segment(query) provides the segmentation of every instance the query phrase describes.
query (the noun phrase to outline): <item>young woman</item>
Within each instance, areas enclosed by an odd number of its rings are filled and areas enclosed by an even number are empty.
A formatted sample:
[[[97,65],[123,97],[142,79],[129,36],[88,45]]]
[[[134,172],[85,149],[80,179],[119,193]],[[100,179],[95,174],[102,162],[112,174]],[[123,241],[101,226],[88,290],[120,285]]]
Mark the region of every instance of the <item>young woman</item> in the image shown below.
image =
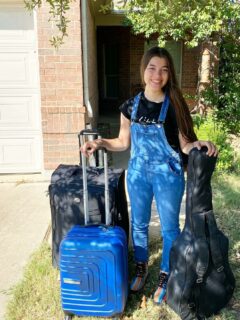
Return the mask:
[[[148,231],[151,214],[151,206],[154,195],[161,224],[161,230],[163,241],[162,260],[160,264],[159,281],[152,300],[159,305],[165,297],[169,270],[169,254],[173,242],[180,233],[179,224],[179,218],[180,206],[184,190],[184,177],[181,152],[188,154],[192,148],[196,147],[200,150],[203,145],[207,147],[209,156],[217,156],[217,148],[209,141],[198,141],[193,129],[193,124],[188,107],[178,86],[171,56],[165,48],[153,47],[143,55],[140,67],[141,76],[144,87],[144,92],[140,92],[136,97],[130,99],[120,106],[121,114],[121,122],[119,136],[114,139],[99,139],[87,142],[82,146],[81,150],[87,157],[100,147],[104,147],[111,151],[124,151],[131,145],[131,155],[128,168],[127,183],[131,207],[131,224],[132,236],[136,266],[136,274],[130,285],[131,292],[137,292],[143,288],[148,274]]]

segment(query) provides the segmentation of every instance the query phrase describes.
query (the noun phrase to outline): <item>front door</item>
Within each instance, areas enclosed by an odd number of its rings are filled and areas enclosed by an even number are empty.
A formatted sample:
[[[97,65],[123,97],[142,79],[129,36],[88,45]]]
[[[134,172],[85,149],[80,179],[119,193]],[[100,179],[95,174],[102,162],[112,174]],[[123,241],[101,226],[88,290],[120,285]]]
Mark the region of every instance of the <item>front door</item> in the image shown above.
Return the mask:
[[[130,78],[130,66],[129,43],[130,32],[129,28],[117,26],[115,27],[106,27],[102,26],[97,28],[98,66],[98,76],[99,98],[99,109],[100,113],[119,113],[119,107],[122,102],[129,98]]]

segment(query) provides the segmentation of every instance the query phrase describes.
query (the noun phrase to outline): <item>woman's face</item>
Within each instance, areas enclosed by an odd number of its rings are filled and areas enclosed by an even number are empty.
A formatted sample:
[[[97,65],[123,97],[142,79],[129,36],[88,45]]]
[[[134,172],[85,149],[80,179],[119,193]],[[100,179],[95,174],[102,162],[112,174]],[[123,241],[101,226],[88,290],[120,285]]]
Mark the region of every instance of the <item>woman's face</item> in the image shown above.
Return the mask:
[[[164,58],[160,58],[156,56],[152,57],[147,66],[144,72],[145,91],[146,90],[151,91],[155,93],[162,93],[162,88],[167,84],[169,77],[169,70],[167,62],[168,61]]]

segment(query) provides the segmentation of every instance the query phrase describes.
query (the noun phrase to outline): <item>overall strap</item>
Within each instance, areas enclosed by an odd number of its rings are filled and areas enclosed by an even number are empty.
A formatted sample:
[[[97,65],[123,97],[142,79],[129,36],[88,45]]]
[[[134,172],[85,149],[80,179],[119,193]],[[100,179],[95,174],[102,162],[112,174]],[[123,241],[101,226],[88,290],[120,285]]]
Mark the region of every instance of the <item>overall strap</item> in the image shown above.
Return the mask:
[[[192,217],[192,224],[193,230],[195,237],[194,244],[194,248],[197,254],[196,268],[197,278],[196,282],[199,284],[203,282],[203,278],[207,270],[209,263],[209,249],[207,240],[206,236],[205,221],[205,213],[197,213],[199,214],[194,214]]]
[[[166,118],[167,113],[170,101],[168,94],[166,92],[165,96],[161,110],[158,120],[158,123],[164,123]]]
[[[139,94],[134,97],[133,104],[133,109],[131,115],[131,121],[134,121],[136,119],[137,111],[138,107],[142,92],[139,93]]]
[[[218,234],[218,230],[214,215],[212,210],[208,212],[207,212],[206,216],[207,220],[209,233],[210,239],[210,244],[211,254],[214,266],[215,266],[217,271],[220,272],[224,269],[223,262],[223,258],[222,253],[220,247],[220,243]]]

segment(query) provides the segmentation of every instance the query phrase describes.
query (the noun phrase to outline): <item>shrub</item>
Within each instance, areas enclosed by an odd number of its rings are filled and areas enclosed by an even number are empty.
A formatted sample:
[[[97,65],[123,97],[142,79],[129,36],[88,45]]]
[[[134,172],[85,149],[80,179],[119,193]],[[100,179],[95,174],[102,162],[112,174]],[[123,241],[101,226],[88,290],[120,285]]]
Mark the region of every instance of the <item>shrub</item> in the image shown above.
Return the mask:
[[[212,116],[208,115],[207,117],[203,117],[196,115],[193,119],[194,123],[195,131],[199,140],[208,140],[213,142],[217,147],[219,152],[217,164],[216,169],[220,172],[226,172],[233,170],[234,166],[234,151],[230,143],[227,132],[222,129],[221,125],[216,125]]]
[[[203,92],[203,96],[205,104],[214,108],[214,114],[219,123],[221,123],[227,131],[233,134],[240,134],[240,107],[239,109],[240,101],[240,42],[234,40],[234,36],[232,34],[231,36],[225,37],[220,44],[220,58],[218,76],[212,79],[212,86],[210,86]],[[238,34],[240,32],[238,26]]]

